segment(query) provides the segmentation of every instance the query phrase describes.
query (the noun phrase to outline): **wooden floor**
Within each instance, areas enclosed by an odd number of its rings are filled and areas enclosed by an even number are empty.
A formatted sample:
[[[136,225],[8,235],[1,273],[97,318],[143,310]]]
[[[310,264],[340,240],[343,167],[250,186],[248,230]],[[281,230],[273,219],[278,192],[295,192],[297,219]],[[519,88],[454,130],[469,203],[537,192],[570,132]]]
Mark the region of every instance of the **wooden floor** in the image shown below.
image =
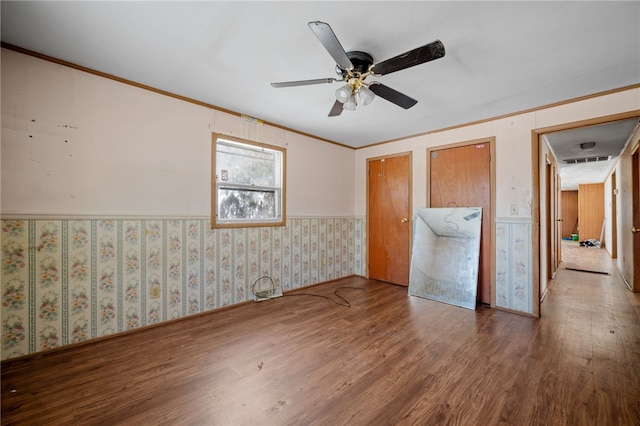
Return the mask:
[[[2,363],[2,424],[47,425],[61,424],[202,425],[374,425],[418,424],[485,425],[640,425],[640,295],[629,292],[603,249],[565,247],[563,263],[542,305],[540,320],[482,307],[476,312],[406,295],[406,288],[361,278],[346,279],[302,290],[343,302],[333,294],[337,287],[338,293],[351,303],[347,308],[324,298],[298,295],[248,304],[29,359]],[[585,267],[613,273],[608,275],[565,270],[564,265],[578,266],[588,257]]]

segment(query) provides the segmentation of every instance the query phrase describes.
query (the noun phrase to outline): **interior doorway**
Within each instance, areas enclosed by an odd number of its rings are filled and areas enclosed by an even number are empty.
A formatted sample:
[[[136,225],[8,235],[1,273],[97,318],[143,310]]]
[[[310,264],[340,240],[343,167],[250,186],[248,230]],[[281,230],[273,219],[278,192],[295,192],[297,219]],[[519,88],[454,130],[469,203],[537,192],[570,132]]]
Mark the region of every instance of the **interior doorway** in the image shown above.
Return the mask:
[[[636,149],[632,154],[632,227],[631,231],[633,241],[632,245],[633,267],[633,292],[640,292],[640,149]]]
[[[495,166],[493,162],[495,142],[493,138],[489,138],[433,148],[427,150],[428,184],[427,203],[429,207],[482,207],[481,239],[480,244],[480,260],[478,272],[478,282],[477,299],[479,303],[495,306],[494,262],[492,255],[495,246],[493,224],[494,220]]]
[[[558,182],[560,178],[557,171],[555,158],[548,156],[546,160],[545,177],[546,186],[545,191],[546,221],[547,260],[547,279],[553,279],[557,271],[558,266],[561,261],[561,248],[560,244],[561,240],[559,236],[560,223],[562,219],[559,215],[560,194]]]
[[[411,173],[412,153],[404,153],[397,155],[368,159],[367,164],[367,248],[367,264],[368,278],[376,279],[408,287],[409,279],[411,238],[412,223],[411,218]]]
[[[612,259],[617,259],[618,240],[617,235],[618,231],[617,222],[617,197],[618,193],[616,172],[614,171],[611,176],[611,223],[611,232],[610,251]]]
[[[604,129],[608,126],[631,126],[631,130],[636,126],[640,111],[632,111],[624,113],[576,122],[567,123],[540,129],[533,129],[532,134],[532,173],[534,185],[534,190],[532,196],[532,213],[533,225],[532,236],[533,262],[532,266],[533,296],[533,317],[540,317],[540,303],[545,293],[548,275],[547,262],[547,253],[557,241],[549,241],[548,234],[548,222],[549,213],[544,202],[548,190],[547,185],[554,184],[547,177],[545,153],[548,148],[545,136],[559,133],[564,134],[568,131],[575,131],[595,127]],[[598,237],[602,234],[602,221],[599,222]],[[558,238],[561,238],[562,230],[558,232]]]

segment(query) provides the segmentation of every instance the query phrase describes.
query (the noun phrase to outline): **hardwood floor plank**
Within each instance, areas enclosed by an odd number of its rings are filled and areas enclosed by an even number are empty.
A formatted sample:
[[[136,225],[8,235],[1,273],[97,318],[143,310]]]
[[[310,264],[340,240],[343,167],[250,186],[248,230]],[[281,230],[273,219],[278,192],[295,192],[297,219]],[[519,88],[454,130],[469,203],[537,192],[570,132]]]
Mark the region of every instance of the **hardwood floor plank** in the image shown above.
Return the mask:
[[[640,295],[630,293],[618,275],[592,275],[561,268],[550,286],[538,319],[483,307],[473,311],[407,295],[407,288],[355,277],[300,290],[266,302],[249,303],[99,341],[2,363],[2,424],[163,425],[412,425],[416,424],[557,425],[640,424]],[[613,269],[601,250],[569,247],[562,250],[571,259],[590,258],[590,268]],[[341,306],[330,300],[343,304],[335,292],[347,299],[351,307]]]

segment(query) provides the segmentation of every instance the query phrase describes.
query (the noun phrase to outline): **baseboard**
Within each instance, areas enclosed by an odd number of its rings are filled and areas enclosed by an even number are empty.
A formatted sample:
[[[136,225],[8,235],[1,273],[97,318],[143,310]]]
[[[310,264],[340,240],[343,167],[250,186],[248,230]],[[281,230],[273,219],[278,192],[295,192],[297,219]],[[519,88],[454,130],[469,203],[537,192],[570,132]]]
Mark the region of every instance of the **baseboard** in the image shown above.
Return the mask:
[[[535,316],[531,313],[516,310],[498,306],[495,306],[494,309],[522,316],[535,318]]]
[[[623,281],[630,291],[634,292],[633,288],[622,272],[618,266],[616,264],[616,267]]]
[[[543,302],[544,298],[545,298],[549,291],[549,287],[547,285],[547,287],[542,295],[540,299],[540,302]]]

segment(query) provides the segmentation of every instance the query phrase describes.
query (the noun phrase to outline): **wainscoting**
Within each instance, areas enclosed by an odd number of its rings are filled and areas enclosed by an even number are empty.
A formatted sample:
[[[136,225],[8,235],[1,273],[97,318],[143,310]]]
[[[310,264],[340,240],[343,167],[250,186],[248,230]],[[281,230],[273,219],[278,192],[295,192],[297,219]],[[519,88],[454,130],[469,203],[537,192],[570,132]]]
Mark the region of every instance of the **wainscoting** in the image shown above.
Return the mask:
[[[351,275],[366,275],[366,218],[289,218],[285,227],[252,228],[210,230],[208,219],[122,219],[55,219],[2,220],[2,359],[38,352],[251,300],[251,285],[262,276],[269,276],[286,291]],[[496,307],[532,314],[531,222],[501,220],[496,222]]]
[[[251,300],[251,285],[261,276],[270,276],[284,291],[352,275],[365,275],[365,218],[289,218],[285,227],[250,228],[211,230],[208,218],[144,219],[110,218],[106,219],[55,219],[2,220],[2,360],[83,341]]]
[[[504,220],[496,219],[496,306],[525,313],[533,313],[532,284],[532,256],[531,249],[532,245],[531,238],[532,227],[529,221]]]

